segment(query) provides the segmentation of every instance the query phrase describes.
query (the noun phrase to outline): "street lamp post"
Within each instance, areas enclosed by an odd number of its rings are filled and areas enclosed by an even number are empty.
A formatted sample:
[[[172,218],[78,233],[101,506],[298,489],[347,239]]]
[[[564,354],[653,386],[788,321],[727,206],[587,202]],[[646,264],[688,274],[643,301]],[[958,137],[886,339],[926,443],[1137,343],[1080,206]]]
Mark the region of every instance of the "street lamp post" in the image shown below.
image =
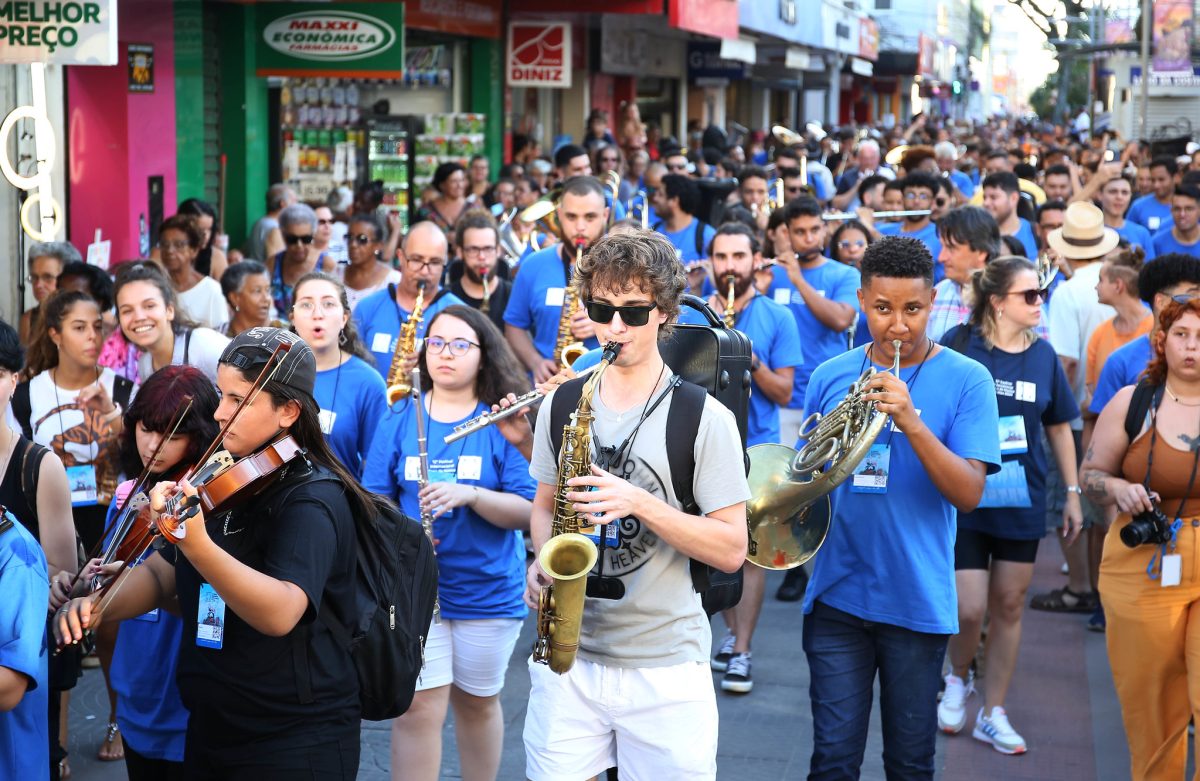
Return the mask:
[[[1148,108],[1148,96],[1150,51],[1152,0],[1141,0],[1141,47],[1140,51],[1141,71],[1140,98],[1139,138],[1146,139],[1147,135],[1148,120],[1147,116]]]

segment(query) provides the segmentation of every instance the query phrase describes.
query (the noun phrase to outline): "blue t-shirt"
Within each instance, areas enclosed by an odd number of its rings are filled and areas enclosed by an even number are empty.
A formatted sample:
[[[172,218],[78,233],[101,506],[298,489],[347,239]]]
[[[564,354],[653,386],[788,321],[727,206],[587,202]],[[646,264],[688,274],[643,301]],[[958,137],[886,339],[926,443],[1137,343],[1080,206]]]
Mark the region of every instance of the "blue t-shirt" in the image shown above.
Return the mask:
[[[1036,261],[1039,254],[1037,241],[1031,224],[1023,218],[1018,218],[1019,222],[1019,227],[1015,234],[1011,234],[1025,247],[1025,258]]]
[[[950,173],[950,178],[954,185],[962,194],[965,198],[970,199],[974,196],[976,185],[968,175],[958,170],[952,170]]]
[[[756,294],[736,317],[734,327],[750,339],[753,352],[770,370],[793,366],[798,373],[804,361],[799,332],[795,321],[788,310],[765,295]],[[768,443],[778,443],[780,435],[779,406],[767,397],[753,379],[747,418],[747,446]],[[680,313],[680,323],[706,324],[703,314],[686,306]]]
[[[890,624],[925,633],[953,634],[958,631],[954,554],[957,510],[938,491],[904,434],[888,424],[875,443],[890,446],[889,478],[886,493],[854,493],[849,478],[831,493],[832,515],[829,533],[816,562],[804,600],[804,613],[811,612],[815,600],[869,621]],[[944,347],[921,364],[899,370],[926,427],[957,456],[987,463],[989,472],[997,472],[1000,461],[996,397],[992,380],[984,366]],[[845,397],[848,389],[870,364],[865,349],[855,349],[822,364],[813,374],[807,391],[805,411],[827,414]]]
[[[1152,353],[1149,335],[1143,335],[1116,349],[1109,355],[1102,368],[1094,391],[1088,406],[1090,412],[1099,415],[1107,404],[1120,389],[1128,385],[1135,385],[1151,359]]]
[[[1156,257],[1171,253],[1180,253],[1193,256],[1200,256],[1200,238],[1190,244],[1181,243],[1173,234],[1173,227],[1167,226],[1153,236],[1153,245]]]
[[[117,722],[126,742],[140,754],[158,760],[183,762],[189,713],[181,700],[175,677],[182,634],[182,619],[159,608],[121,623],[109,673],[109,682],[117,697]],[[118,502],[109,504],[105,525],[109,532],[105,540],[106,547],[111,537],[113,520],[118,513]],[[142,560],[155,552],[151,548]]]
[[[1122,238],[1133,245],[1142,247],[1145,253],[1145,260],[1152,260],[1157,257],[1151,233],[1143,226],[1126,218],[1121,228],[1112,229]]]
[[[521,263],[521,271],[515,278],[504,314],[504,323],[532,332],[534,344],[539,354],[545,358],[551,358],[556,344],[566,287],[568,282],[559,244],[532,254]],[[600,346],[593,336],[585,341],[584,345],[589,348]]]
[[[0,535],[0,664],[28,678],[27,691],[13,710],[0,713],[0,779],[36,779],[49,777],[49,741],[47,720],[48,698],[48,655],[45,626],[49,592],[47,563],[40,544],[19,521],[7,512],[3,515],[14,525]]]
[[[852,349],[864,346],[872,341],[872,337],[869,328],[866,314],[863,310],[858,312],[857,322],[853,338]]]
[[[1035,540],[1045,536],[1045,481],[1048,468],[1045,448],[1041,446],[1043,427],[1070,422],[1079,416],[1078,407],[1058,357],[1047,341],[1038,338],[1024,353],[1009,353],[993,347],[989,348],[975,328],[971,330],[965,354],[987,368],[994,381],[1000,419],[1017,416],[1021,418],[1027,445],[1023,453],[1002,453],[1003,462],[1017,462],[1024,471],[1030,500],[1030,507],[989,507],[958,515],[958,527],[982,532],[1004,539]],[[947,332],[941,342],[952,346],[966,325],[959,325]]]
[[[900,222],[892,223],[884,223],[877,225],[878,231],[885,236],[896,236],[914,238],[921,240],[929,250],[933,261],[934,279],[935,286],[944,276],[944,269],[942,264],[938,262],[942,247],[942,244],[938,235],[936,223],[931,221],[921,230],[914,232],[905,232],[901,228],[908,223],[905,219]]]
[[[1173,225],[1173,218],[1171,214],[1171,206],[1169,202],[1165,204],[1158,201],[1155,194],[1151,193],[1134,200],[1125,218],[1142,226],[1148,230],[1152,235],[1165,228]]]
[[[323,432],[332,450],[353,475],[361,476],[363,459],[370,451],[370,446],[381,419],[387,411],[385,383],[381,375],[362,359],[352,355],[346,362],[335,368],[317,372],[313,395],[320,409],[320,421]]]
[[[411,312],[402,310],[389,289],[385,288],[361,300],[353,312],[355,323],[361,338],[374,358],[376,371],[385,378],[392,363],[401,325],[410,318]],[[441,288],[432,303],[426,295],[422,320],[417,329],[416,339],[422,340],[433,316],[443,309],[463,302],[447,289]]]
[[[524,618],[527,611],[522,598],[525,586],[525,550],[521,531],[499,529],[465,505],[433,521],[438,568],[439,599],[442,615],[450,619]],[[490,426],[448,445],[443,440],[458,425],[490,408],[481,403],[466,419],[445,423],[426,417],[428,458],[430,482],[454,482],[522,496],[531,500],[537,487],[528,473],[528,462],[514,446],[507,442],[496,426]],[[397,406],[385,416],[365,466],[362,484],[369,490],[397,501],[403,513],[416,520],[420,517],[417,490],[419,468],[416,423],[411,401]]]
[[[709,245],[715,235],[715,231],[712,227],[693,217],[692,221],[683,229],[673,233],[668,231],[664,222],[654,223],[654,230],[664,236],[680,252],[680,259],[686,267],[707,257]],[[702,229],[701,236],[697,247],[697,229]]]
[[[810,375],[819,364],[847,350],[846,333],[830,330],[813,314],[791,282],[785,269],[775,266],[772,270],[773,277],[767,293],[774,301],[789,308],[798,327],[804,352],[804,363],[796,370],[793,394],[788,408],[802,409]],[[861,277],[857,269],[836,261],[826,260],[816,268],[800,270],[804,280],[825,298],[849,305],[858,312],[857,292],[861,284]],[[864,320],[861,331],[867,332]],[[865,338],[869,341],[869,333]]]

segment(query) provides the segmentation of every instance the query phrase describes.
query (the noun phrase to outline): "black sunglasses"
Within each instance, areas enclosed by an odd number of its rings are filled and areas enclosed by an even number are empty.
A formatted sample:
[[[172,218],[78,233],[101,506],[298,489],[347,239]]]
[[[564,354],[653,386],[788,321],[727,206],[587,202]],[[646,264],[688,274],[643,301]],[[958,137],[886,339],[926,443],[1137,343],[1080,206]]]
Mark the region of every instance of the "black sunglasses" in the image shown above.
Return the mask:
[[[375,241],[374,237],[368,234],[358,234],[353,237],[353,239],[356,243],[360,245],[366,245],[374,242]]]
[[[1009,291],[1008,296],[1023,296],[1026,304],[1032,306],[1036,304],[1041,300],[1046,297],[1048,291],[1039,289],[1029,289],[1021,291]]]
[[[590,319],[594,322],[607,324],[611,322],[615,314],[620,313],[623,324],[633,327],[643,326],[648,323],[650,314],[656,307],[656,303],[645,305],[615,306],[590,300],[585,302],[586,310]]]
[[[311,244],[314,239],[313,235],[297,235],[285,234],[284,237],[286,244],[290,246],[300,243],[307,245]]]

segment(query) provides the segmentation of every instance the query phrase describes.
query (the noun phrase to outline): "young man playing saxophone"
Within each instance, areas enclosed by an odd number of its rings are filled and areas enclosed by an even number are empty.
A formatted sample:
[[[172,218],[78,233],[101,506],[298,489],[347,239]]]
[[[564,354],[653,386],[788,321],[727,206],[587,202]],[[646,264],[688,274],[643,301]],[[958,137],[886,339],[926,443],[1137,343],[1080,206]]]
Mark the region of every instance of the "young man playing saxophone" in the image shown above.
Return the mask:
[[[678,315],[685,274],[672,245],[660,235],[612,235],[597,242],[579,265],[579,290],[600,342],[621,345],[616,360],[604,373],[592,398],[592,464],[589,476],[571,478],[565,499],[600,524],[619,524],[619,544],[600,550],[604,576],[619,578],[625,594],[617,599],[586,599],[578,651],[574,665],[561,677],[543,665],[530,662],[531,686],[524,735],[530,781],[579,781],[617,765],[631,778],[716,779],[717,709],[708,660],[711,638],[708,620],[691,582],[689,557],[731,573],[743,565],[747,541],[745,501],[749,498],[738,430],[732,414],[712,397],[705,397],[693,451],[695,466],[692,484],[699,515],[683,513],[674,492],[666,451],[667,417],[673,391],[672,375],[659,354],[658,343]],[[530,528],[536,552],[550,540],[557,488],[559,455],[553,448],[550,427],[553,393],[541,407],[530,471],[537,483]],[[526,601],[535,608],[542,589],[551,583],[536,559],[528,571]]]

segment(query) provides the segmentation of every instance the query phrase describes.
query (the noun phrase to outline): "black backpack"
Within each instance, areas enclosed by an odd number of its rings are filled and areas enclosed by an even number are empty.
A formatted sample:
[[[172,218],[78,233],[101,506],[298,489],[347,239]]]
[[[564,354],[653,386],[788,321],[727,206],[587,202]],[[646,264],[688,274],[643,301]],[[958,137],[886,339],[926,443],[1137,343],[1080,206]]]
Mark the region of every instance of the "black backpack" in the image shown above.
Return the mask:
[[[378,721],[395,718],[409,709],[422,668],[426,633],[432,619],[437,592],[437,566],[433,546],[420,524],[402,513],[390,503],[381,509],[375,521],[355,516],[357,559],[355,586],[355,616],[351,626],[343,624],[324,600],[317,615],[341,646],[349,650],[358,675],[363,720]],[[313,702],[307,660],[307,633],[298,633],[294,650],[301,703]],[[306,473],[270,501],[279,503],[299,485],[320,481],[341,481],[329,471],[319,470],[316,474]]]

